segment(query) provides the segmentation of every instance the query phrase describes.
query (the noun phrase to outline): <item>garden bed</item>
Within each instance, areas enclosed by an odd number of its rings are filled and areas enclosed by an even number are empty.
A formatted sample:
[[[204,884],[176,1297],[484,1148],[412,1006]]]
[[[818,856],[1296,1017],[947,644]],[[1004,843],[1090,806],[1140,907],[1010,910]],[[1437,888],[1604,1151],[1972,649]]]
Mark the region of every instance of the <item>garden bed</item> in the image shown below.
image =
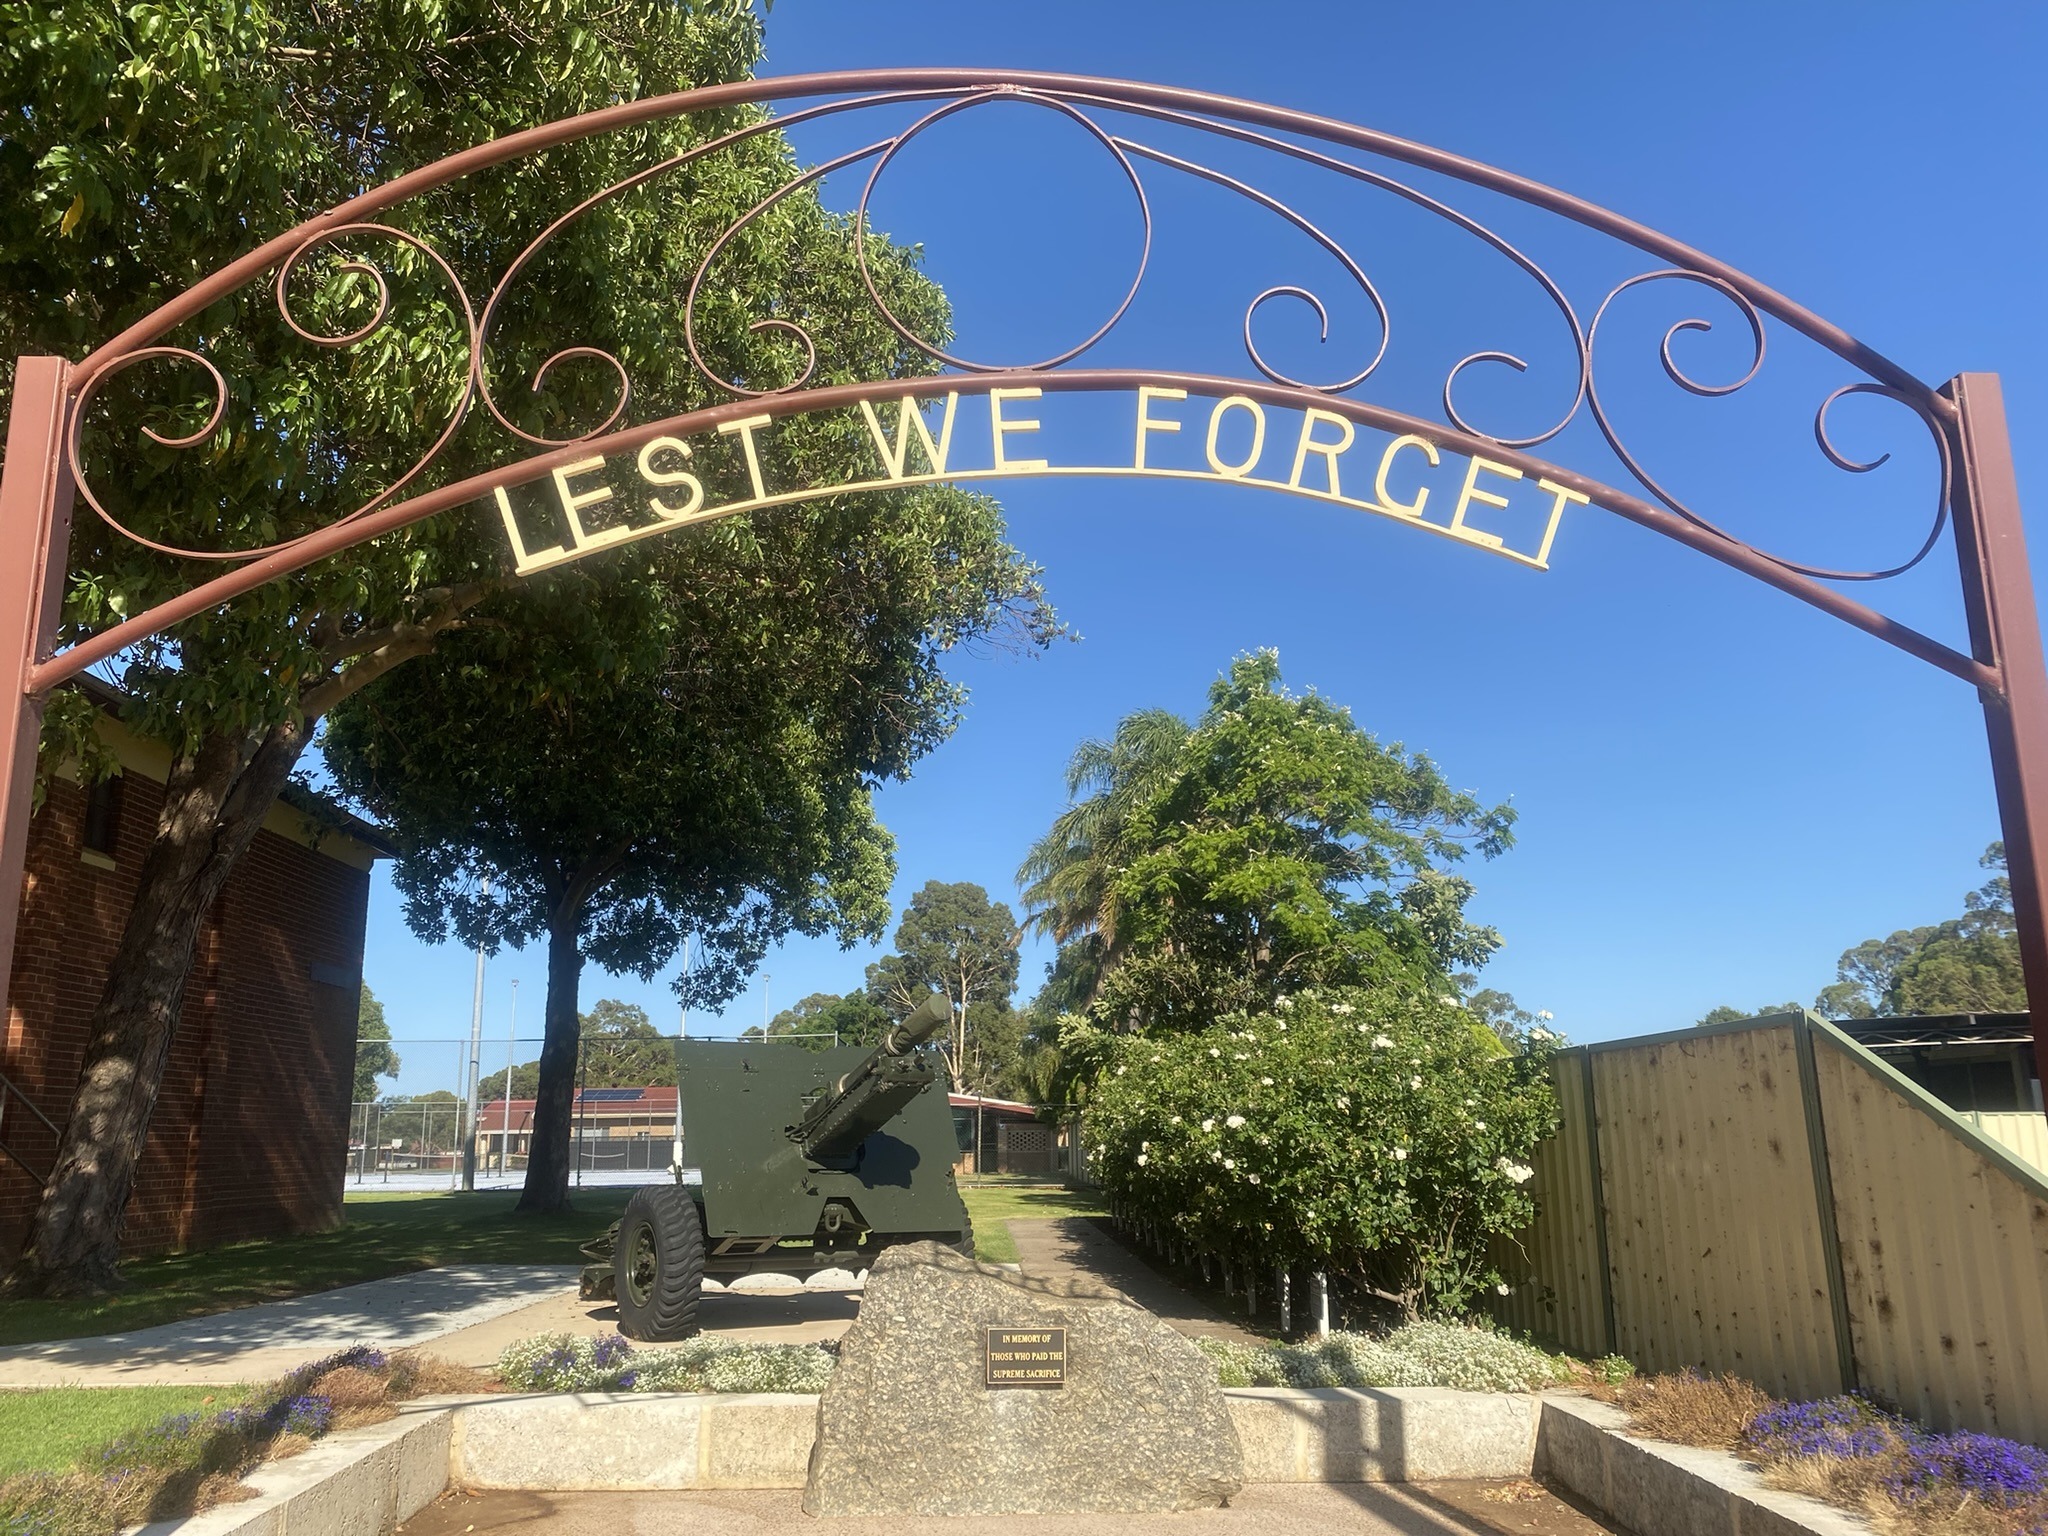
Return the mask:
[[[1812,1496],[1860,1518],[1885,1536],[2048,1536],[2048,1450],[1974,1431],[1936,1432],[1852,1394],[1801,1403],[1778,1402],[1739,1377],[1688,1372],[1623,1382],[1612,1395],[1632,1435],[1672,1442],[1724,1460],[1739,1458],[1745,1475],[1771,1492]]]

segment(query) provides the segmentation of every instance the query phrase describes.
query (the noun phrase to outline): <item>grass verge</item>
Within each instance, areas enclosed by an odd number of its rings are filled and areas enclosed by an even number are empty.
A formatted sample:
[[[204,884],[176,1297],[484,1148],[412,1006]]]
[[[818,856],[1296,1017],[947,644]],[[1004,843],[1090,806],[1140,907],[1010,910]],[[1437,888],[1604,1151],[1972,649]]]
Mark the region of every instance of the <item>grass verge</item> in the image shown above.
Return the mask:
[[[125,1289],[111,1297],[63,1301],[17,1300],[0,1309],[0,1346],[136,1329],[436,1266],[472,1263],[578,1264],[578,1248],[621,1215],[632,1189],[607,1187],[579,1191],[573,1213],[544,1217],[515,1215],[516,1191],[348,1196],[342,1226],[332,1231],[252,1241],[201,1251],[140,1257],[124,1263]],[[1094,1215],[1103,1208],[1086,1194],[1055,1185],[990,1182],[962,1188],[976,1231],[978,1256],[987,1262],[1015,1262],[1016,1249],[1004,1224],[1011,1217]]]
[[[961,1192],[974,1226],[977,1258],[986,1263],[1016,1263],[1018,1251],[1005,1223],[1012,1218],[1087,1216],[1105,1214],[1105,1207],[1088,1193],[1058,1185],[994,1182],[962,1184]]]
[[[239,1404],[250,1388],[211,1386],[148,1386],[121,1388],[65,1388],[0,1390],[0,1479],[25,1472],[62,1472],[74,1468],[84,1454],[102,1443],[141,1429],[167,1416]]]
[[[583,1261],[576,1249],[621,1215],[632,1190],[606,1187],[578,1193],[574,1213],[555,1216],[515,1216],[516,1192],[445,1193],[348,1199],[342,1226],[332,1231],[253,1241],[195,1252],[133,1258],[122,1266],[127,1285],[115,1296],[73,1301],[13,1300],[0,1310],[0,1345],[68,1338],[145,1327],[435,1266],[471,1263],[575,1264]]]

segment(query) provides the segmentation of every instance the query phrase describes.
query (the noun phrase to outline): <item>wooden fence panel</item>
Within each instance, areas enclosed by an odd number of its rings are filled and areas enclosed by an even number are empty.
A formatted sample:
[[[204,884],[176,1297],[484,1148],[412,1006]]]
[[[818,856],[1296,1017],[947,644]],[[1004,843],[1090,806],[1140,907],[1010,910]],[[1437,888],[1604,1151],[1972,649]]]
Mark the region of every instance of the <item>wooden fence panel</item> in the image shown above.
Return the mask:
[[[1815,1053],[1858,1375],[1863,1388],[1937,1428],[1970,1428],[2048,1444],[2048,1179],[1964,1124],[1951,1112],[1843,1035],[1819,1025]]]
[[[1538,1146],[1532,1158],[1534,1174],[1530,1187],[1538,1206],[1538,1220],[1521,1235],[1494,1241],[1490,1256],[1512,1289],[1494,1308],[1494,1316],[1511,1327],[1552,1340],[1581,1355],[1596,1356],[1613,1351],[1606,1318],[1606,1280],[1601,1256],[1588,1094],[1587,1053],[1582,1049],[1559,1054],[1552,1066],[1560,1119],[1558,1132]]]
[[[1596,1104],[1602,1155],[1619,1350],[1644,1370],[1661,1371],[1693,1366],[1735,1372],[1780,1395],[1810,1398],[1842,1389],[1813,1161],[1806,1131],[1796,1047],[1790,1020],[1750,1028],[1695,1032],[1593,1053]]]
[[[2027,1112],[1971,1112],[1960,1117],[1984,1135],[2008,1149],[2033,1168],[2048,1176],[2048,1117],[2039,1111]]]

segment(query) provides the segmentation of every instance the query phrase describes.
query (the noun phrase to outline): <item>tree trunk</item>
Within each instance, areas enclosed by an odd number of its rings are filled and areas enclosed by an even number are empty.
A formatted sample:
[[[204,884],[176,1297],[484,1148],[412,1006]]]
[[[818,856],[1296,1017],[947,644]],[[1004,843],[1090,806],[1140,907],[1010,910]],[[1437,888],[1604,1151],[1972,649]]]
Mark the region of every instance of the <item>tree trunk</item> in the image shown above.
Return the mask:
[[[578,996],[582,963],[579,932],[584,900],[581,896],[563,900],[550,924],[544,1031],[528,1166],[517,1212],[554,1213],[569,1210],[569,1182],[575,1087],[580,1031]]]
[[[154,840],[143,863],[133,905],[91,1022],[85,1054],[53,1170],[4,1293],[9,1295],[63,1297],[97,1294],[117,1286],[122,1223],[179,1019],[197,937],[232,867],[250,844],[311,735],[306,724],[275,727],[251,753],[247,738],[217,733],[173,759]]]

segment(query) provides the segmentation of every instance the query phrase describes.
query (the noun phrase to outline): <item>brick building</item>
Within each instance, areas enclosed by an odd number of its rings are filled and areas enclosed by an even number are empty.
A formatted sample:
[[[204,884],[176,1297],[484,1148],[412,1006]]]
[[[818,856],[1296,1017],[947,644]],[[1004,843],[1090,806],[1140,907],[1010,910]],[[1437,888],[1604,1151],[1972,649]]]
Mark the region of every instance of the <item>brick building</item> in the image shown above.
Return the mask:
[[[197,1247],[280,1233],[330,1228],[340,1222],[364,933],[372,862],[390,850],[373,829],[293,791],[276,806],[228,881],[201,931],[182,1014],[126,1220],[125,1247],[130,1252]],[[126,916],[162,799],[169,754],[159,744],[132,736],[104,712],[100,732],[122,761],[123,773],[89,790],[61,777],[32,821],[4,1036],[0,1036],[0,1141],[13,1155],[0,1156],[0,1267],[18,1251],[57,1143],[40,1116],[61,1125],[75,1084],[88,1024]],[[96,682],[89,690],[104,707],[117,698]]]

